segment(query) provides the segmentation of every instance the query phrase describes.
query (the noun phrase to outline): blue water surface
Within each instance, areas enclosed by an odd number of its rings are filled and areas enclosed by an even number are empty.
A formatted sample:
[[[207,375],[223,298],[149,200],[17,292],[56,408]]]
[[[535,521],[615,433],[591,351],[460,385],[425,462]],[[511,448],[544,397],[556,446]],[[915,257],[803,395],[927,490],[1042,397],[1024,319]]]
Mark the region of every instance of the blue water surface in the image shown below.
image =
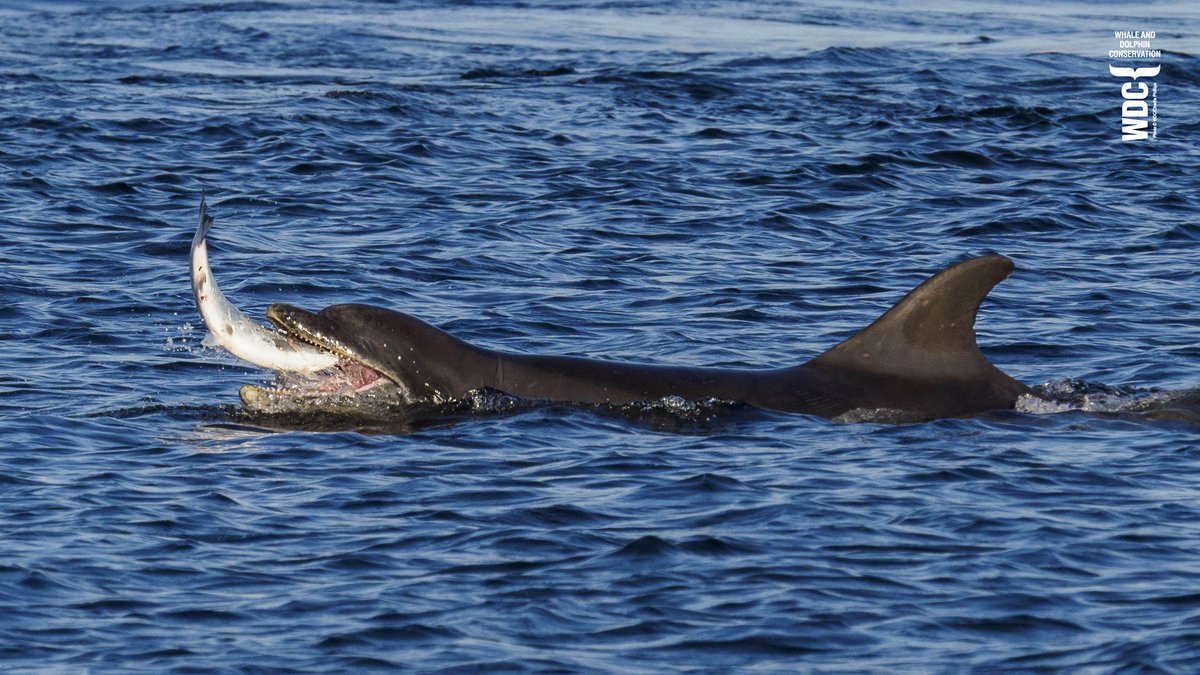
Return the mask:
[[[1200,60],[1200,16],[1191,4],[966,3],[957,14],[915,2],[378,3],[325,0],[319,2],[11,3],[0,9],[0,656],[5,670],[262,672],[385,669],[589,672],[804,670],[1193,672],[1200,667],[1200,416],[1185,404],[1142,415],[1138,401],[1200,388]],[[673,399],[617,411],[558,406],[494,409],[394,428],[307,429],[241,414],[236,389],[271,376],[199,343],[204,335],[189,289],[187,256],[202,192],[218,221],[209,245],[226,294],[256,318],[271,301],[312,308],[366,301],[411,313],[487,348],[702,366],[771,367],[801,363],[862,328],[929,274],[973,254],[1004,253],[1018,268],[984,303],[976,330],[985,352],[1004,371],[1051,394],[1059,406],[910,425],[838,421]],[[1120,142],[1120,81],[1107,73],[1116,29],[1157,30],[1157,139]]]

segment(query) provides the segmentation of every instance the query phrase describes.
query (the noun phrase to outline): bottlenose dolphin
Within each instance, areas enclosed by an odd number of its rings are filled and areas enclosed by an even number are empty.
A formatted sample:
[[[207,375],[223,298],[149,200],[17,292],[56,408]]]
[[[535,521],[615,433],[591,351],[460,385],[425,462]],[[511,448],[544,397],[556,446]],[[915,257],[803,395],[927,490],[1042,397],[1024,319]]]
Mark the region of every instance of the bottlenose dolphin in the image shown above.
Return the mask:
[[[241,402],[251,411],[354,411],[357,407],[406,406],[460,401],[478,390],[492,390],[523,399],[590,404],[620,405],[674,397],[736,401],[767,409],[834,418],[855,410],[887,410],[911,421],[970,415],[990,410],[1012,408],[1018,397],[1035,392],[990,364],[977,347],[974,327],[978,306],[994,286],[1012,273],[1015,264],[998,254],[974,258],[950,266],[919,285],[864,330],[805,363],[778,369],[729,369],[636,364],[586,358],[508,353],[474,346],[412,316],[381,307],[359,304],[337,304],[314,313],[286,304],[271,304],[265,315],[278,332],[272,332],[248,319],[221,296],[207,262],[204,238],[211,224],[202,200],[200,225],[192,248],[194,280],[197,273],[197,253],[204,254],[202,283],[194,284],[203,319],[222,345],[246,361],[281,372],[282,386],[269,388],[247,385],[240,389]],[[221,311],[204,309],[218,297]]]

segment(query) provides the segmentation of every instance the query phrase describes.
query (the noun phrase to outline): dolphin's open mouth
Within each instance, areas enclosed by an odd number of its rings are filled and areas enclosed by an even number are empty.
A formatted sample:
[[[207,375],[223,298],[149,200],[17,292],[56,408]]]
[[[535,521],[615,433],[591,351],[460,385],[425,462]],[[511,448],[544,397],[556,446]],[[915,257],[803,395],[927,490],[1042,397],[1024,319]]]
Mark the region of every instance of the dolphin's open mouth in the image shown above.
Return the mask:
[[[359,410],[370,403],[388,405],[402,402],[397,385],[386,375],[362,360],[346,342],[338,338],[331,324],[321,316],[286,305],[278,304],[268,307],[266,317],[289,342],[306,344],[339,357],[331,367],[315,372],[276,371],[276,385],[269,387],[245,385],[238,391],[243,404],[251,410],[275,413],[301,411],[312,408]]]

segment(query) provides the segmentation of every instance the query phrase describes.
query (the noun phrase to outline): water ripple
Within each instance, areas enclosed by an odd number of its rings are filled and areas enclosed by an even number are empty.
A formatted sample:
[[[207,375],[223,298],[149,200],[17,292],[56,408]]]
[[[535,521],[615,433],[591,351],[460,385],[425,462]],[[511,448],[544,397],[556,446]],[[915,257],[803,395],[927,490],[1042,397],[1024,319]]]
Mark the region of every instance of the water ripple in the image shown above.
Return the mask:
[[[1195,17],[1163,6],[1157,30],[1172,33],[1161,83],[1162,129],[1154,145],[1118,143],[1112,83],[1095,48],[1114,28],[1101,13],[1062,3],[966,14],[909,5],[654,2],[603,6],[439,7],[326,0],[310,7],[267,2],[86,5],[21,3],[0,11],[0,330],[6,366],[0,374],[0,662],[21,669],[300,671],[391,669],[638,672],[673,670],[1196,670],[1198,471],[1200,321],[1195,137],[1200,117]],[[280,300],[314,309],[338,302],[373,302],[408,311],[486,347],[678,364],[768,368],[801,362],[860,329],[933,271],[971,254],[1008,254],[1018,269],[982,306],[976,332],[990,359],[1049,398],[971,419],[900,425],[870,410],[842,423],[675,397],[624,407],[535,406],[486,390],[457,405],[388,420],[271,418],[238,412],[236,388],[268,377],[201,343],[185,263],[202,191],[221,222],[212,244],[226,291],[254,316]]]

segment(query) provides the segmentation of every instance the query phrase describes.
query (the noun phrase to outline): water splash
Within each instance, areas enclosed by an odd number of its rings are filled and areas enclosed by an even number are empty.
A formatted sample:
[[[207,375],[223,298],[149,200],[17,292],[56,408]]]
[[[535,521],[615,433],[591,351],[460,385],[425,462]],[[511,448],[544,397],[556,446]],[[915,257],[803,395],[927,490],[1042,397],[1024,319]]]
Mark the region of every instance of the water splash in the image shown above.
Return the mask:
[[[1088,382],[1083,380],[1064,378],[1049,381],[1034,388],[1037,395],[1022,395],[1015,404],[1015,411],[1033,414],[1054,414],[1074,412],[1082,412],[1100,415],[1117,415],[1128,414],[1146,418],[1188,421],[1200,424],[1200,389],[1165,391],[1132,387],[1120,387]]]

